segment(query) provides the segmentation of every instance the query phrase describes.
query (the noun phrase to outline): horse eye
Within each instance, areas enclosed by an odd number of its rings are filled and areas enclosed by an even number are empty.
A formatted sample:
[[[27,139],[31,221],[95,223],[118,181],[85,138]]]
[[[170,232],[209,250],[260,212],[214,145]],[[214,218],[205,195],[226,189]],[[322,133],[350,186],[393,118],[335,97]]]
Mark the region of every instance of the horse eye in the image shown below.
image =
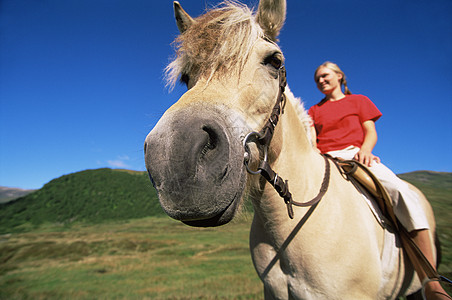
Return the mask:
[[[277,69],[281,68],[282,64],[282,60],[278,55],[274,54],[265,59],[264,63],[268,65],[270,65],[274,68]]]

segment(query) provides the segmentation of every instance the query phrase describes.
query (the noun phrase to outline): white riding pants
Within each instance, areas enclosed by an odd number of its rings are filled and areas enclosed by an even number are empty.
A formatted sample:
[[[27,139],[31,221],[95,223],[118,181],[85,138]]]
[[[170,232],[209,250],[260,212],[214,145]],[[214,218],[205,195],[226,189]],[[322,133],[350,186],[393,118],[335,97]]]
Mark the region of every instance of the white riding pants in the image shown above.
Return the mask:
[[[381,163],[374,161],[369,169],[381,182],[386,189],[393,202],[394,209],[394,213],[405,228],[410,232],[414,230],[429,229],[429,225],[426,216],[422,207],[421,201],[417,193],[410,189],[407,183],[395,175],[391,170]],[[350,146],[341,150],[327,152],[331,156],[349,160],[353,159],[360,148],[354,146]]]

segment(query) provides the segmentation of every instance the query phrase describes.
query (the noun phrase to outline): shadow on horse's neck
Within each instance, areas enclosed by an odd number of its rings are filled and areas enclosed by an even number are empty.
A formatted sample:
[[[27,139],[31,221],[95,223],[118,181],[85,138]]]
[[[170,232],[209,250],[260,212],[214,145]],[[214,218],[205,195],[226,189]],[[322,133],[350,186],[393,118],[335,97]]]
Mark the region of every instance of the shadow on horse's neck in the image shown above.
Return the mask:
[[[280,260],[282,255],[286,250],[288,246],[292,241],[297,234],[298,233],[317,207],[318,203],[309,208],[309,210],[304,214],[302,218],[293,229],[287,238],[280,247],[277,251],[276,255],[273,258],[267,266],[262,274],[262,278],[266,278],[268,274],[278,261],[279,260]]]

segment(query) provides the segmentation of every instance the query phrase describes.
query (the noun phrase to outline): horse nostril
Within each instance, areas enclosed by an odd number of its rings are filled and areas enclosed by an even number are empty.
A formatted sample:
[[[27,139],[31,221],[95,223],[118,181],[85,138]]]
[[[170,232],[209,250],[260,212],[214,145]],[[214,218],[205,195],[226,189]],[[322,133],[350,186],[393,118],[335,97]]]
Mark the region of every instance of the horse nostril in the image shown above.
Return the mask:
[[[218,136],[214,129],[208,126],[203,126],[202,129],[208,134],[208,138],[206,143],[201,151],[201,155],[202,157],[206,155],[209,151],[213,150],[217,147],[218,143]]]
[[[194,137],[198,140],[193,152],[194,160],[191,162],[194,163],[194,173],[196,177],[206,181],[208,180],[213,184],[218,184],[228,175],[229,151],[227,133],[217,122],[206,122],[199,127],[200,129]]]

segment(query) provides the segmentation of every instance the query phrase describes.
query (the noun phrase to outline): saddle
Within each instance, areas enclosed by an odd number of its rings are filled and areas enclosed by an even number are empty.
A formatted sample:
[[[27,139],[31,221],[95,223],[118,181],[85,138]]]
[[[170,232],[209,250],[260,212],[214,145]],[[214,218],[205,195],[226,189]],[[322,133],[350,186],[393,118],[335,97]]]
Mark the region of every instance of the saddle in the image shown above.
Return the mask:
[[[422,269],[425,274],[418,274],[421,281],[434,279],[439,280],[443,279],[426,258],[397,218],[394,213],[392,200],[384,187],[375,175],[364,165],[354,160],[343,160],[339,158],[331,158],[335,163],[341,173],[350,181],[354,184],[357,189],[363,188],[374,197],[383,215],[391,222],[393,227],[400,237],[402,244],[402,246],[416,270]]]

